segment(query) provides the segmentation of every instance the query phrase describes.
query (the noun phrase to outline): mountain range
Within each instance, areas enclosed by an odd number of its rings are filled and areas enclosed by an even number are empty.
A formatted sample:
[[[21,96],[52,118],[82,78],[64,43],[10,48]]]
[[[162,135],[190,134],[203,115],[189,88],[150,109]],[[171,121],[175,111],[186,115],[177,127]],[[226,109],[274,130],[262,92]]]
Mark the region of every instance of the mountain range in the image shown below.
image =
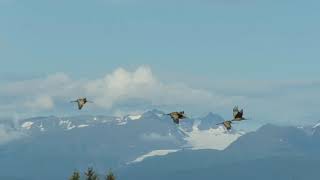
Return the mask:
[[[312,127],[284,127],[268,124],[253,132],[244,132],[236,129],[229,132],[222,127],[215,126],[224,119],[217,114],[211,113],[204,117],[186,119],[179,125],[175,125],[170,118],[160,111],[154,110],[141,114],[130,115],[123,117],[105,116],[45,117],[39,117],[22,120],[17,124],[9,126],[24,135],[19,138],[0,145],[0,179],[14,180],[67,179],[75,169],[83,171],[89,167],[94,167],[97,172],[103,173],[110,168],[114,170],[119,179],[129,180],[134,179],[148,180],[167,179],[235,179],[277,179],[281,180],[302,179],[317,179],[317,168],[320,163],[320,157],[318,153],[320,149],[320,126],[316,125]]]
[[[246,179],[254,179],[265,180],[269,179],[282,180],[308,180],[319,179],[319,175],[318,171],[320,163],[320,154],[319,127],[313,129],[313,134],[307,133],[302,129],[294,127],[283,127],[267,124],[255,132],[251,132],[244,135],[234,142],[223,151],[211,150],[187,150],[174,153],[161,157],[154,157],[147,159],[141,163],[124,168],[117,174],[121,174],[120,179],[151,179],[155,180],[166,179],[179,179],[183,180],[206,179],[222,179],[226,180],[237,179],[245,180]]]
[[[155,156],[164,155],[178,151],[182,149],[201,149],[208,148],[223,149],[243,134],[238,132],[228,132],[222,127],[217,127],[216,123],[221,122],[222,118],[218,115],[210,113],[204,118],[192,119],[187,119],[179,125],[174,124],[171,119],[162,112],[157,110],[153,110],[139,115],[129,115],[124,117],[104,116],[93,116],[57,117],[53,116],[32,118],[23,120],[15,127],[23,136],[16,140],[0,145],[0,175],[7,178],[12,176],[12,179],[41,179],[48,176],[52,179],[66,179],[70,173],[75,169],[83,170],[90,166],[95,167],[98,171],[103,172],[109,168],[120,169],[126,167],[130,164],[138,163],[151,156]],[[219,143],[209,142],[211,137],[220,141]]]

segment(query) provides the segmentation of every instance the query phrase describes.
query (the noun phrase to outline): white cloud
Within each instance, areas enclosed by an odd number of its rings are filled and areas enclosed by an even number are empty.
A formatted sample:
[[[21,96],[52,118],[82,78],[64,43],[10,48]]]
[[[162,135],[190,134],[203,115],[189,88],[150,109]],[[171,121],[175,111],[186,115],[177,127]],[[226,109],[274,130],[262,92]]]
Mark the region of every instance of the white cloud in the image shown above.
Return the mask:
[[[35,113],[47,110],[51,110],[55,108],[55,99],[64,98],[73,94],[75,94],[71,92],[74,91],[77,84],[77,82],[73,82],[66,74],[62,73],[55,73],[57,74],[50,75],[44,78],[39,78],[28,80],[13,82],[1,85],[0,90],[0,99],[1,97],[0,109],[4,110],[7,114],[14,113],[18,112],[22,114],[28,114],[29,111]]]
[[[72,84],[71,80],[66,74],[62,73],[55,73],[57,74],[50,75],[45,78],[41,78],[29,80],[15,82],[3,85],[0,89],[0,93],[3,95],[16,96],[33,95],[40,94],[60,94],[70,86],[70,82]]]
[[[3,144],[8,142],[22,137],[25,136],[21,131],[17,131],[7,127],[4,125],[0,124],[0,144]]]
[[[189,107],[190,110],[197,106],[199,108],[208,107],[212,108],[229,106],[233,104],[234,100],[241,99],[241,97],[231,96],[222,96],[218,94],[201,89],[192,88],[180,82],[172,84],[163,83],[156,78],[149,67],[142,66],[131,72],[119,67],[114,72],[107,74],[102,78],[91,80],[74,80],[64,73],[58,73],[50,75],[45,78],[40,78],[4,84],[0,87],[0,97],[6,97],[7,102],[0,104],[0,109],[8,111],[18,112],[25,111],[39,112],[56,108],[55,105],[64,102],[68,102],[74,98],[86,96],[95,102],[94,106],[101,109],[110,110],[114,112],[122,112],[127,111],[131,112],[135,111],[140,112],[145,110],[141,109],[129,109],[123,110],[118,105],[129,104],[130,100],[146,104],[144,108],[147,106],[160,107]]]
[[[24,103],[25,107],[30,109],[41,110],[49,110],[53,108],[54,107],[54,103],[51,97],[47,96],[40,96],[42,97],[37,97],[33,100],[28,101]]]
[[[143,112],[151,108],[160,108],[165,111],[174,110],[184,110],[190,113],[205,113],[209,111],[214,111],[221,114],[227,118],[231,118],[231,112],[234,105],[238,105],[245,108],[246,116],[252,119],[275,122],[298,122],[302,119],[319,117],[318,108],[320,105],[319,97],[320,85],[320,81],[304,80],[296,80],[280,81],[276,80],[262,81],[239,80],[229,81],[215,81],[207,80],[205,88],[195,88],[182,82],[166,83],[159,80],[148,66],[142,66],[132,71],[121,68],[119,68],[101,78],[87,80],[70,78],[66,73],[58,73],[50,75],[46,77],[8,83],[3,82],[0,87],[0,110],[5,113],[5,116],[16,112],[21,115],[31,112],[36,115],[42,112],[50,112],[59,113],[61,109],[74,108],[69,102],[75,98],[85,96],[96,103],[88,105],[91,111],[106,113],[115,113],[124,115],[133,112]],[[210,83],[214,87],[207,87]]]
[[[191,88],[181,83],[173,84],[165,84],[159,81],[153,74],[150,68],[145,66],[141,66],[136,71],[132,72],[127,71],[121,68],[116,70],[111,74],[106,75],[104,78],[95,80],[87,83],[86,88],[87,94],[94,97],[94,101],[100,106],[106,108],[110,108],[117,102],[127,99],[143,99],[149,102],[154,106],[169,105],[201,106],[205,105],[219,106],[230,105],[234,99],[241,98],[239,97],[223,97],[208,91],[204,90]]]
[[[104,78],[95,80],[86,84],[85,88],[88,95],[95,97],[94,101],[100,106],[107,108],[111,108],[114,103],[118,101],[123,99],[136,98],[141,98],[143,99],[147,97],[145,95],[152,93],[153,89],[157,84],[157,83],[150,69],[146,67],[139,67],[136,71],[132,72],[127,71],[121,68],[116,70],[111,74],[107,74]]]

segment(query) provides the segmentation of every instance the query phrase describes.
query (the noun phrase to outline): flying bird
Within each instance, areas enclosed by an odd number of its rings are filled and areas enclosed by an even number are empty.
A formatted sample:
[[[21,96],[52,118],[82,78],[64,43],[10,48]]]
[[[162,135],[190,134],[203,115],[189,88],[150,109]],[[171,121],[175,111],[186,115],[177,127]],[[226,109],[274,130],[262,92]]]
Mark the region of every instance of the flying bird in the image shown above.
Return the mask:
[[[81,110],[84,106],[86,103],[94,103],[92,101],[88,101],[87,98],[80,98],[74,101],[71,101],[71,103],[77,103],[78,105],[78,109]]]
[[[223,125],[228,131],[231,130],[232,126],[232,121],[225,121],[216,125]]]
[[[187,118],[185,115],[184,111],[180,111],[182,112],[173,112],[169,114],[166,114],[170,116],[175,124],[179,124],[180,122],[180,120]]]
[[[233,110],[233,118],[235,118],[231,121],[242,121],[247,119],[243,117],[244,112],[242,108],[239,112],[239,110],[238,106],[235,106]]]

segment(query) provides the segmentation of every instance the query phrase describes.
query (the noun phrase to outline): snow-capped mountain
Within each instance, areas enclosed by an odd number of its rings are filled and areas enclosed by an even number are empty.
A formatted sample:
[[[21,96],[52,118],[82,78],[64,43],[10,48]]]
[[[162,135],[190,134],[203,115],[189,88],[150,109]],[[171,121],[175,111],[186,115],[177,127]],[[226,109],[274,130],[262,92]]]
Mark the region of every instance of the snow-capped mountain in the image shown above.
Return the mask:
[[[150,179],[157,180],[166,179],[170,180],[179,179],[187,180],[200,179],[215,179],[215,178],[228,180],[239,179],[253,179],[266,180],[270,179],[281,180],[302,179],[300,180],[318,179],[318,175],[320,160],[320,140],[317,134],[310,135],[300,128],[292,127],[285,127],[266,124],[255,132],[248,133],[242,136],[226,149],[222,151],[210,150],[183,150],[175,152],[170,152],[165,156],[156,156],[146,159],[140,163],[132,164],[123,169],[118,172],[119,178],[124,180],[135,179],[147,180]]]
[[[302,130],[309,135],[320,134],[320,121],[317,122],[317,123],[309,125],[302,126],[298,126],[297,128]]]
[[[211,111],[208,115],[202,118],[201,117],[198,125],[198,129],[201,130],[207,130],[216,128],[216,124],[220,123],[224,121],[224,117],[223,119],[220,115],[212,113]]]
[[[19,171],[25,179],[39,180],[48,177],[52,179],[66,179],[74,169],[84,170],[89,166],[94,166],[97,171],[104,172],[107,168],[120,169],[125,169],[130,166],[134,167],[134,173],[147,170],[154,158],[161,160],[155,162],[160,165],[164,163],[168,166],[167,170],[176,172],[182,170],[186,172],[195,168],[210,167],[213,162],[217,164],[213,169],[220,167],[221,163],[242,163],[249,160],[280,155],[281,157],[310,155],[316,156],[320,148],[319,126],[311,126],[312,133],[306,133],[306,128],[282,127],[267,125],[254,132],[245,133],[234,129],[230,132],[226,131],[223,127],[216,127],[216,123],[223,119],[217,115],[210,113],[203,118],[187,119],[183,120],[180,125],[174,124],[168,115],[158,110],[154,110],[141,114],[135,114],[122,117],[106,116],[42,117],[26,119],[17,124],[10,125],[26,135],[19,139],[0,145],[0,179],[15,174],[17,179],[22,177],[14,172]],[[189,164],[187,170],[181,162],[196,162],[193,164]],[[55,174],[52,169],[59,172],[59,174]],[[156,172],[151,170],[149,175]],[[141,167],[138,171],[135,167]],[[207,169],[201,169],[205,173]]]
[[[153,110],[142,114],[128,115],[123,117],[107,116],[89,116],[59,117],[53,116],[32,118],[21,121],[20,126],[21,130],[31,135],[41,133],[50,133],[56,131],[69,131],[84,128],[102,126],[123,126],[123,129],[128,129],[128,127],[139,125],[141,129],[145,129],[145,133],[141,136],[146,139],[151,138],[166,139],[175,138],[180,140],[183,145],[183,148],[206,149],[217,149],[222,150],[243,134],[245,132],[235,132],[237,131],[228,132],[222,127],[215,126],[216,124],[223,121],[222,117],[214,113],[210,113],[206,116],[202,118],[194,119],[189,118],[182,121],[180,125],[173,124],[170,118],[162,112],[157,110]],[[159,123],[166,126],[162,129],[155,127],[157,123]],[[149,123],[153,122],[153,124]]]
[[[39,132],[39,131],[43,132],[47,131],[48,132],[52,131],[71,130],[77,128],[82,128],[90,126],[95,126],[101,124],[120,124],[126,121],[125,119],[117,117],[109,116],[82,116],[66,117],[62,117],[50,116],[48,117],[40,117],[32,118],[21,121],[21,126],[20,126],[22,130],[28,130],[32,132]]]
[[[33,175],[37,174],[37,169],[42,169],[40,177],[50,174],[51,179],[66,179],[66,176],[75,169],[84,169],[90,166],[105,168],[120,168],[132,163],[139,163],[153,156],[164,156],[171,153],[187,149],[224,149],[243,134],[236,131],[228,132],[222,127],[215,126],[215,121],[221,121],[210,114],[206,118],[190,119],[184,119],[180,125],[174,124],[171,118],[161,111],[153,110],[140,114],[127,115],[123,117],[107,116],[89,116],[57,117],[53,116],[32,118],[21,121],[16,129],[26,135],[22,138],[5,144],[0,145],[0,167],[4,166],[11,170],[18,170],[22,172],[27,179],[38,179]],[[50,169],[57,170],[62,173],[58,176],[50,173]],[[2,172],[0,169],[0,174],[7,175],[14,174],[14,172]],[[210,128],[203,128],[204,124],[210,125]],[[100,169],[102,172],[106,169]]]

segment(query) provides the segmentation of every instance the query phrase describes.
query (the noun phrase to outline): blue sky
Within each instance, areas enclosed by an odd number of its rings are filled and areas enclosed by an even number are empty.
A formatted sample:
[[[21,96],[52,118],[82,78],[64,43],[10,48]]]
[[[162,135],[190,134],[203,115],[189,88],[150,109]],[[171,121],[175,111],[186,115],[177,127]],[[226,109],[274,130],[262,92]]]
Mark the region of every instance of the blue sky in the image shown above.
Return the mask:
[[[24,80],[45,79],[58,73],[66,75],[72,82],[84,80],[93,81],[111,74],[121,67],[127,72],[133,73],[143,66],[150,70],[156,80],[164,84],[180,83],[185,88],[196,89],[228,98],[236,96],[248,100],[246,104],[239,100],[227,100],[231,103],[215,107],[209,106],[202,111],[213,109],[227,114],[230,104],[239,103],[249,107],[256,107],[265,100],[268,107],[273,106],[271,100],[280,101],[279,106],[283,107],[286,114],[290,114],[289,109],[295,109],[297,114],[282,118],[290,121],[299,114],[303,118],[315,119],[318,115],[316,110],[309,109],[317,105],[316,94],[320,72],[319,50],[320,44],[319,1],[285,0],[281,1],[243,0],[198,0],[170,0],[158,1],[137,0],[47,1],[0,0],[0,81],[3,86]],[[16,98],[10,98],[6,92],[0,95],[6,103],[17,103]],[[232,86],[237,80],[246,84],[238,88]],[[165,102],[157,104],[154,99],[146,99],[152,104],[167,106]],[[186,106],[192,111],[194,104],[186,102]],[[61,97],[53,96],[55,106]],[[200,114],[205,112],[198,110],[192,114]],[[129,96],[135,100],[141,96]],[[315,97],[304,98],[304,94]],[[40,94],[49,95],[41,90]],[[127,102],[121,98],[122,104]],[[171,108],[176,107],[169,103]],[[35,115],[40,112],[27,115]]]

